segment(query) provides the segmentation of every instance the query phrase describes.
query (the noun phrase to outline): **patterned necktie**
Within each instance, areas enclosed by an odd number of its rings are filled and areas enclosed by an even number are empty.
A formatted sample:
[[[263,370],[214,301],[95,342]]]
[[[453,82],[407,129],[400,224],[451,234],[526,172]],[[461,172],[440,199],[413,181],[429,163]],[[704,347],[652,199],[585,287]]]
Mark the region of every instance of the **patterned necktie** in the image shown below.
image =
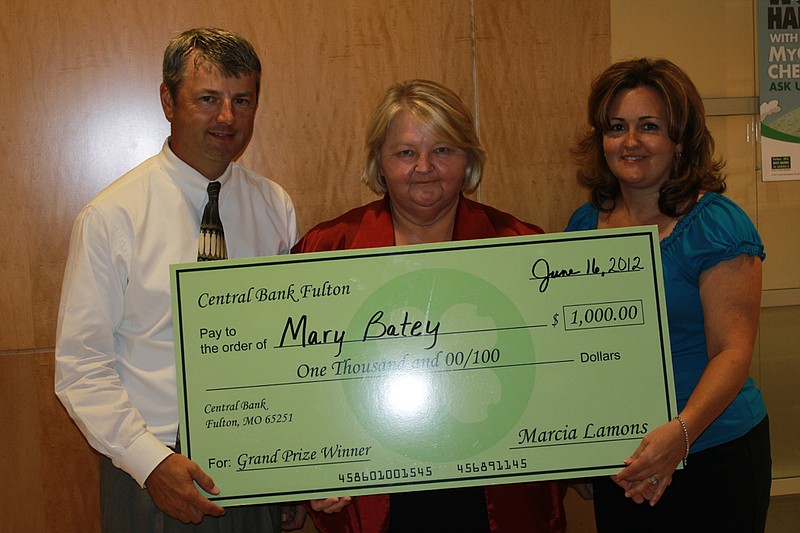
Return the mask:
[[[198,261],[203,261],[227,259],[227,252],[223,227],[219,214],[218,198],[221,185],[218,181],[211,181],[208,185],[208,202],[205,207],[200,228],[200,236],[198,250]]]
[[[208,201],[204,209],[200,227],[200,235],[198,249],[198,261],[206,261],[227,259],[227,252],[223,228],[219,213],[219,208],[218,201],[221,184],[217,181],[210,181],[207,188]],[[180,431],[178,430],[174,449],[177,453],[181,453]]]

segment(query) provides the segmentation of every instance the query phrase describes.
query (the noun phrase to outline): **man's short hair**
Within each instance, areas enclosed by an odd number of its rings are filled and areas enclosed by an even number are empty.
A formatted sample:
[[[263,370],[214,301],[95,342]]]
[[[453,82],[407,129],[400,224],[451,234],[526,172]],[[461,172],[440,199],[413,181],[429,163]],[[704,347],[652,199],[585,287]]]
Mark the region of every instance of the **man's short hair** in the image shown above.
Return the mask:
[[[175,100],[180,83],[185,79],[187,64],[192,56],[195,68],[207,63],[218,69],[223,76],[237,78],[255,73],[257,96],[260,89],[261,63],[252,45],[242,36],[226,30],[215,28],[195,28],[183,32],[171,40],[164,52],[163,67],[163,82]]]

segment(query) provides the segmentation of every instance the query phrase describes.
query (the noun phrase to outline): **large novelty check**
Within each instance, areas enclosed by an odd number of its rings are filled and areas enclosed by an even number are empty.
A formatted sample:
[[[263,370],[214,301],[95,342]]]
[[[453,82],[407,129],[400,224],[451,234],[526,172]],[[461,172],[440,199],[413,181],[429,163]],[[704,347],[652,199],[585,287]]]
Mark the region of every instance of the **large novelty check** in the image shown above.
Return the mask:
[[[249,259],[173,266],[172,277],[182,450],[212,476],[223,493],[210,499],[226,505],[552,479],[615,473],[646,433],[676,415],[658,238],[654,227],[636,228]]]

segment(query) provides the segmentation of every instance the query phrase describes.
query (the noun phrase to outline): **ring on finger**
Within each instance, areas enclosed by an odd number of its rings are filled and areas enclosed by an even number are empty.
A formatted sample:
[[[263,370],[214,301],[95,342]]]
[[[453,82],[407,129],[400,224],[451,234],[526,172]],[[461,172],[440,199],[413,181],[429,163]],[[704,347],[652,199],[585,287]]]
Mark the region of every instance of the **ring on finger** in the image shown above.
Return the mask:
[[[651,475],[650,477],[649,475],[648,481],[653,485],[657,485],[658,483],[658,479],[655,475]]]

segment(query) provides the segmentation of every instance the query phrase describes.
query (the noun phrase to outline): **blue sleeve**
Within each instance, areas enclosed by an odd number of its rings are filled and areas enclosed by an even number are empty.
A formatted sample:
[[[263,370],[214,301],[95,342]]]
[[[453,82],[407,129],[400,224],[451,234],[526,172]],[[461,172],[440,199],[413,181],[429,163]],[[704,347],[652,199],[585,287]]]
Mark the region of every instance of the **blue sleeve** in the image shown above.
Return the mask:
[[[730,199],[715,193],[707,193],[693,210],[686,215],[685,227],[686,235],[681,239],[682,255],[693,271],[699,274],[723,261],[729,260],[741,255],[757,256],[764,260],[765,256],[763,243],[757,230],[745,212]]]

